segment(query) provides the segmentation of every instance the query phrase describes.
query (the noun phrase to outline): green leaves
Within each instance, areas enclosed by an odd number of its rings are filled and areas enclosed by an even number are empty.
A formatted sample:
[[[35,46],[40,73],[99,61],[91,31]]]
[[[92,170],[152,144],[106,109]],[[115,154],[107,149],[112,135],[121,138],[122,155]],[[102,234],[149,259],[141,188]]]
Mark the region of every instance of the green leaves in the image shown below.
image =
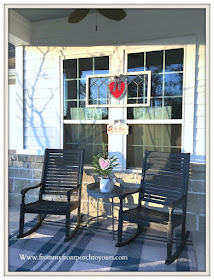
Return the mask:
[[[117,163],[115,162],[119,159],[117,157],[113,155],[114,156],[108,157],[108,153],[107,148],[104,142],[102,144],[102,152],[98,154],[99,155],[92,157],[95,159],[92,162],[92,164],[94,171],[99,173],[99,174],[105,178],[108,178],[110,174],[114,167],[118,166],[119,165],[118,161]],[[108,168],[104,170],[100,168],[99,160],[100,158],[107,159],[108,159],[110,163]]]

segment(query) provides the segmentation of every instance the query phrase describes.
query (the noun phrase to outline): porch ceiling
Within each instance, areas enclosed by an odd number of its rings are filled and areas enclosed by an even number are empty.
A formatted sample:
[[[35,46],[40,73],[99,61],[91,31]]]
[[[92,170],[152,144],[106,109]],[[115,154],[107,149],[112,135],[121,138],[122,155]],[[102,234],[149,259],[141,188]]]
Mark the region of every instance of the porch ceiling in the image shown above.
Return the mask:
[[[26,8],[14,8],[13,10],[17,12],[20,15],[31,22],[37,22],[45,20],[52,20],[60,18],[68,17],[70,14],[74,9],[70,8]],[[92,8],[91,7],[89,13],[91,14],[96,12],[96,10]]]
[[[22,16],[31,22],[36,22],[45,20],[49,20],[54,19],[66,17],[71,13],[73,9],[68,9],[51,8],[53,9],[45,8],[38,8],[40,9],[34,8],[14,8],[14,12],[15,11]]]

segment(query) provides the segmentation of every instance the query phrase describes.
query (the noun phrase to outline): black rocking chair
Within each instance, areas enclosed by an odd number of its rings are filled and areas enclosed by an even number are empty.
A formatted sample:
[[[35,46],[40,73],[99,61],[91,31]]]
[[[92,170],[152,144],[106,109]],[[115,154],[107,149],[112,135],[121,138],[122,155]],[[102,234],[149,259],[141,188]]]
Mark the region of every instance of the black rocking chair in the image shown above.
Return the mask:
[[[75,150],[53,149],[46,149],[45,153],[41,183],[35,186],[23,189],[21,190],[22,197],[22,201],[20,209],[20,222],[18,238],[22,238],[32,233],[41,225],[47,214],[60,215],[66,215],[66,237],[64,241],[69,241],[77,232],[81,223],[82,218],[80,213],[81,195],[81,191],[83,168],[84,150]],[[24,217],[25,213],[38,213],[38,221],[35,226],[26,232],[24,232]],[[31,203],[25,204],[25,194],[30,190],[34,189],[36,188],[40,188],[39,195],[39,199],[36,201]],[[70,212],[77,209],[77,224],[74,230],[70,234]],[[58,197],[62,195],[67,195],[67,201],[56,201],[43,199],[45,194],[46,195]],[[73,202],[70,197],[74,195],[76,199]]]
[[[189,175],[189,170],[190,154],[180,153],[170,153],[148,152],[147,150],[143,163],[141,184],[139,188],[131,193],[133,194],[139,192],[139,198],[138,205],[136,208],[123,211],[123,199],[129,194],[124,194],[120,199],[119,223],[118,228],[118,243],[114,246],[119,247],[128,244],[141,233],[144,227],[149,227],[161,231],[167,232],[167,258],[164,264],[170,264],[176,260],[183,249],[189,236],[190,231],[186,231],[186,215],[187,195]],[[123,220],[139,225],[136,231],[128,240],[122,240]],[[176,251],[172,256],[172,240],[173,230],[180,225],[182,226],[182,242]],[[163,205],[163,208],[151,207],[151,204],[159,204]],[[175,208],[179,209],[176,213],[174,212]]]

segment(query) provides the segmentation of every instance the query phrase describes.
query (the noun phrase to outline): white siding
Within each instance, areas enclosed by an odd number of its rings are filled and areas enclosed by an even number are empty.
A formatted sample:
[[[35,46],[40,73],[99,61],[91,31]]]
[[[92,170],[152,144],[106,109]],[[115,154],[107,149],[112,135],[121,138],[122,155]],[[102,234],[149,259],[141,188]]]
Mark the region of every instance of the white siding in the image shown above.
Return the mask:
[[[8,142],[9,149],[16,149],[16,130],[14,126],[14,125],[16,118],[16,85],[14,84],[10,84],[8,88],[8,108],[9,106],[8,119],[8,137],[9,144]]]
[[[195,161],[203,162],[205,160],[206,148],[206,125],[205,127],[206,121],[206,60],[205,45],[199,45],[198,48],[198,52],[196,58],[196,77],[195,100],[195,107],[194,130],[194,152],[193,157]]]
[[[26,47],[24,51],[24,148],[32,150],[44,150],[44,148],[60,148],[60,138],[55,136],[60,133],[60,99],[59,60],[54,51],[55,48],[36,48]]]

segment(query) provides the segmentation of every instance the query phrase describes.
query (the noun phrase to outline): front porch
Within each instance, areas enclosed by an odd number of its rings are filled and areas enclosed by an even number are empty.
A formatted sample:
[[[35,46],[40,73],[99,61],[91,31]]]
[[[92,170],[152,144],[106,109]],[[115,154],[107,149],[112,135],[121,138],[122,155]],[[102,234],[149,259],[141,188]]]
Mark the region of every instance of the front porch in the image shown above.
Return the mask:
[[[165,265],[166,251],[166,236],[155,231],[149,231],[145,230],[135,241],[130,244],[120,248],[115,247],[116,240],[112,240],[111,227],[111,221],[106,219],[102,220],[100,219],[98,223],[94,222],[88,229],[84,221],[78,233],[70,242],[64,243],[64,227],[65,221],[63,216],[48,216],[43,225],[34,233],[23,239],[17,239],[16,236],[18,232],[19,211],[12,207],[9,212],[9,222],[10,244],[9,248],[10,260],[10,264],[9,271],[28,272],[63,272],[108,272],[157,272],[159,276],[161,272],[201,272],[205,271],[205,237],[204,232],[192,232],[186,246],[177,261],[170,265]],[[30,215],[26,216],[27,225],[32,226],[35,222],[35,216]],[[127,236],[132,232],[133,228],[131,224],[127,225]],[[179,240],[179,231],[174,239],[174,243]],[[86,222],[87,218],[85,215],[84,219]],[[22,247],[22,251],[18,250]]]
[[[154,8],[145,5],[140,9],[126,9],[127,17],[118,24],[101,16],[95,30],[94,11],[90,11],[86,18],[78,24],[67,24],[68,9],[61,9],[62,15],[56,18],[52,13],[57,12],[55,8],[31,9],[32,15],[26,13],[25,9],[8,8],[9,23],[8,28],[9,42],[14,44],[16,49],[15,70],[9,72],[9,137],[8,174],[9,250],[8,271],[13,273],[32,272],[75,272],[123,272],[125,276],[130,272],[153,272],[160,276],[162,272],[202,272],[207,273],[209,266],[207,239],[208,203],[208,186],[206,182],[206,137],[207,133],[205,125],[206,75],[207,75],[205,25],[207,17],[206,8]],[[87,184],[99,181],[91,166],[93,157],[99,150],[102,141],[107,145],[109,154],[118,156],[120,164],[114,171],[113,176],[125,186],[137,187],[140,182],[143,153],[147,150],[165,152],[177,152],[190,153],[191,157],[187,204],[186,229],[190,231],[190,237],[182,253],[176,261],[170,265],[165,265],[167,249],[166,244],[166,235],[146,230],[133,242],[126,246],[117,248],[111,234],[111,220],[100,220],[87,227]],[[64,216],[48,216],[37,231],[23,239],[17,239],[22,189],[39,183],[42,176],[43,156],[45,148],[86,149],[82,185],[82,195],[81,210],[83,221],[77,235],[70,241],[64,244],[65,226]],[[110,94],[107,81],[96,88],[104,87],[105,96],[100,90],[93,98],[94,88],[85,85],[91,76],[116,78],[115,73],[127,78],[127,92],[116,101]],[[134,74],[133,83],[129,83],[128,77],[133,71],[137,73],[149,71],[151,75],[148,83],[151,91],[147,91],[146,76],[138,81]],[[119,122],[127,126],[129,132],[120,134],[108,133],[108,127]],[[111,214],[109,200],[99,204],[101,213]],[[128,196],[126,206],[133,207],[137,204],[137,194]],[[97,215],[97,202],[92,199],[89,206],[92,217]],[[119,200],[115,198],[115,229],[117,230]],[[27,213],[26,221],[30,228],[35,222],[35,216]],[[27,198],[27,202],[33,202],[39,193],[33,190]],[[125,224],[127,237],[135,228],[133,224]],[[174,238],[174,251],[180,238],[179,226]],[[151,102],[144,105],[147,92]],[[90,99],[92,108],[87,107]],[[47,13],[43,19],[41,13]],[[145,82],[141,88],[141,80]]]

